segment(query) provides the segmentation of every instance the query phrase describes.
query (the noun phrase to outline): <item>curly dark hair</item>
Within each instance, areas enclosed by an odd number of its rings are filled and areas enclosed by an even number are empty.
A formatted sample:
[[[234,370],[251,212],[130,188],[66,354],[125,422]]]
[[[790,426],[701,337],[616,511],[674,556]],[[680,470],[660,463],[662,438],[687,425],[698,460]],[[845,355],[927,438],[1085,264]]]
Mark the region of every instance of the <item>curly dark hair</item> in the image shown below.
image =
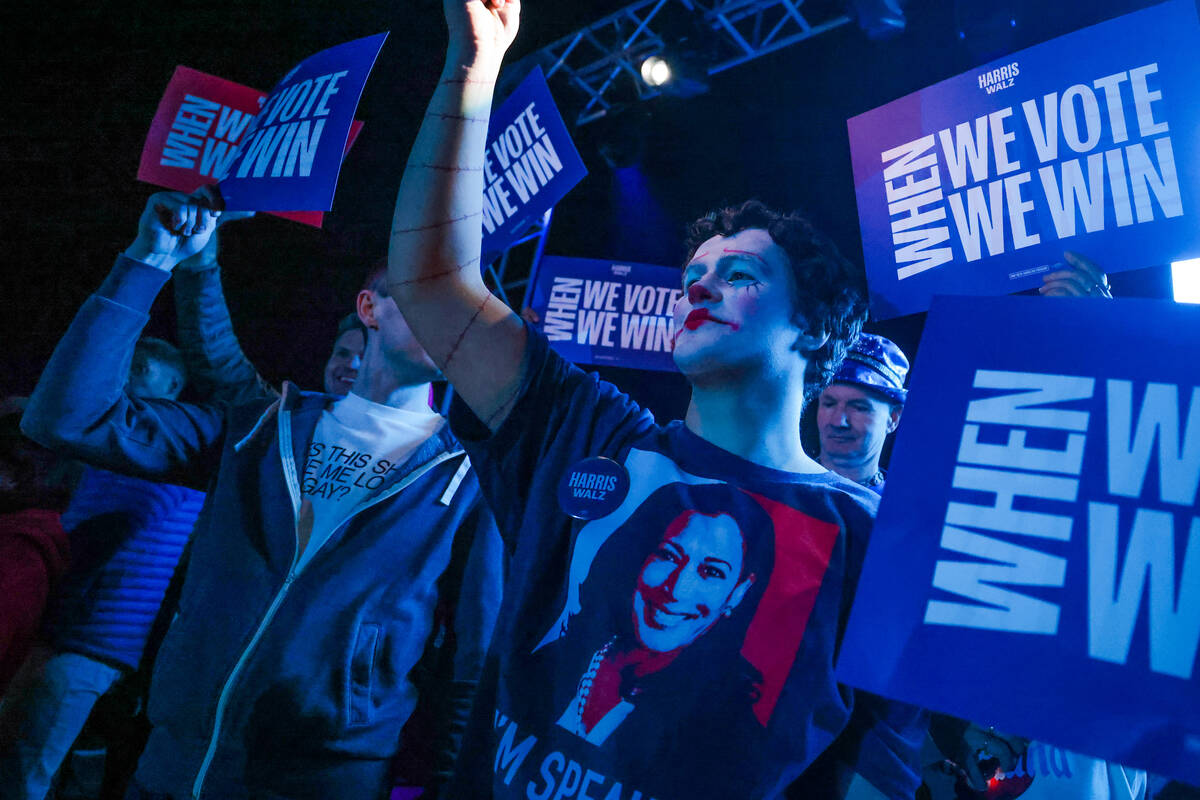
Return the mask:
[[[804,395],[806,404],[829,384],[851,345],[860,333],[867,311],[860,272],[840,253],[835,244],[797,212],[779,212],[754,199],[736,205],[715,210],[690,224],[686,239],[687,256],[683,264],[690,262],[700,244],[715,236],[729,237],[747,229],[763,229],[787,253],[795,280],[793,296],[794,313],[792,321],[799,328],[813,334],[826,334],[828,338],[821,347],[804,353],[808,361],[804,379]]]

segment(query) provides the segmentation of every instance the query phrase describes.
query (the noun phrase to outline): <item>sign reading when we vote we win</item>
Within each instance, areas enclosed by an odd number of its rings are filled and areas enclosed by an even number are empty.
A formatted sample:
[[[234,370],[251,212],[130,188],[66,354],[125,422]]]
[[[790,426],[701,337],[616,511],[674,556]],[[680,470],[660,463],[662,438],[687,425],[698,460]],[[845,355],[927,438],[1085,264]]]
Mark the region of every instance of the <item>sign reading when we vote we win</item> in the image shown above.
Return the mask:
[[[484,164],[485,191],[483,206],[483,264],[489,263],[524,233],[588,173],[553,100],[540,67],[536,67],[491,115]]]
[[[347,139],[361,94],[387,34],[382,33],[335,46],[307,58],[289,72],[269,94],[218,182],[226,207],[231,210],[311,211],[331,209]]]
[[[547,256],[542,259],[528,290],[526,304],[539,316],[539,326],[558,353],[572,362],[663,371],[676,371],[673,359],[674,330],[672,314],[675,303],[682,294],[680,270],[676,268],[588,259]]]
[[[160,102],[143,148],[137,178],[149,183],[188,193],[215,181],[225,170],[238,151],[238,146],[268,96],[264,92],[180,65],[175,71]],[[323,225],[324,212],[320,211],[269,212],[270,213],[316,227]],[[354,121],[343,151],[347,153],[364,125],[361,121]],[[298,159],[291,170],[311,169],[311,162]],[[279,166],[282,173],[287,159]]]
[[[1193,354],[1200,352],[1200,307],[1142,300],[941,297],[934,300],[838,665],[839,680],[867,690],[1120,764],[1200,785],[1200,412],[1200,377]]]
[[[309,57],[291,70],[265,98],[252,89],[182,67],[178,68],[158,109],[144,148],[138,174],[141,180],[189,192],[216,179],[228,210],[283,212],[278,215],[320,226],[322,211],[330,210],[343,158],[361,124],[352,119],[367,78],[387,33],[344,43]]]
[[[935,294],[1005,294],[1041,285],[1041,276],[1061,262],[1064,248],[1090,255],[1108,272],[1155,265],[1200,254],[1200,117],[1200,26],[1192,0],[1173,0],[1041,44],[940,83],[853,118],[848,121],[855,184],[873,316],[882,319],[925,310]]]

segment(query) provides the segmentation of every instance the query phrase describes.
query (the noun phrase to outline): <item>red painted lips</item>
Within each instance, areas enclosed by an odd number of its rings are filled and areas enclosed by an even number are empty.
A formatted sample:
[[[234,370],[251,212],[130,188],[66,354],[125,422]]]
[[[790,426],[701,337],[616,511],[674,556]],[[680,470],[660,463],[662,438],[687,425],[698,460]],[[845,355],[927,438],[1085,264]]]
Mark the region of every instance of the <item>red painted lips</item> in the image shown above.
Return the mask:
[[[696,330],[703,322],[712,322],[720,324],[730,324],[713,316],[707,309],[702,308],[698,308],[691,311],[687,316],[685,320],[684,327],[690,331]]]

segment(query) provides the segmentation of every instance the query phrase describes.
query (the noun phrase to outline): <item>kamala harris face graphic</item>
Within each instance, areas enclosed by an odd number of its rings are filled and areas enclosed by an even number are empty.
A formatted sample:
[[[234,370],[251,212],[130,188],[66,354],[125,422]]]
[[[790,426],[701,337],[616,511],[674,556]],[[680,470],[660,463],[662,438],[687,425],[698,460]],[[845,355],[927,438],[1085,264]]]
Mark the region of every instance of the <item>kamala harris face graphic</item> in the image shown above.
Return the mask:
[[[745,539],[735,519],[727,514],[706,514],[689,510],[681,514],[669,525],[657,547],[648,555],[639,572],[632,600],[633,629],[638,643],[646,649],[661,653],[676,651],[690,645],[721,619],[730,615],[756,579],[753,573],[743,574],[745,559]]]

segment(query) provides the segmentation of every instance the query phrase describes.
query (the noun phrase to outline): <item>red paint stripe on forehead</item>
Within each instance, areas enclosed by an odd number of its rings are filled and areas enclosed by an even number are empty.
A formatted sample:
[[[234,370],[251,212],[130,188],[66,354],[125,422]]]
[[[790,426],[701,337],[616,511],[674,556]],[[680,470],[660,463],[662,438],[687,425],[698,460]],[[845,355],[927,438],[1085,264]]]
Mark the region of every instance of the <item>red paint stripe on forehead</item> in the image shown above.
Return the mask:
[[[765,265],[767,263],[759,254],[744,250],[725,248],[722,252],[729,254],[744,255],[752,258],[760,262]]]

